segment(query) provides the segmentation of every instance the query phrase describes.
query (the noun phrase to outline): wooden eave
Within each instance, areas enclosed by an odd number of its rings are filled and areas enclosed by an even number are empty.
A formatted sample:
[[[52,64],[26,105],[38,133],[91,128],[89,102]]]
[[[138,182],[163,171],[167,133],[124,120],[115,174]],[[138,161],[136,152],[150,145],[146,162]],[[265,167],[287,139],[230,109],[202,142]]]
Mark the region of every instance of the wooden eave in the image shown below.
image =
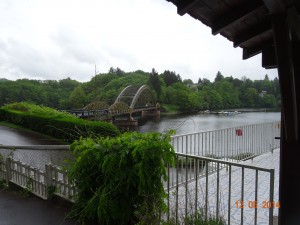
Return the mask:
[[[262,52],[264,57],[265,52],[268,52],[267,57],[271,57],[267,59],[263,59],[263,64],[262,66],[266,68],[277,68],[276,62],[270,60],[276,58],[269,53],[276,51],[266,51],[266,49],[274,48],[274,40],[272,28],[272,16],[277,14],[291,12],[289,18],[294,26],[295,35],[300,36],[300,18],[299,14],[300,10],[300,0],[167,0],[177,6],[177,12],[181,15],[188,14],[211,28],[213,36],[214,35],[220,34],[232,42],[234,47],[241,47],[243,50],[243,59],[247,59]]]

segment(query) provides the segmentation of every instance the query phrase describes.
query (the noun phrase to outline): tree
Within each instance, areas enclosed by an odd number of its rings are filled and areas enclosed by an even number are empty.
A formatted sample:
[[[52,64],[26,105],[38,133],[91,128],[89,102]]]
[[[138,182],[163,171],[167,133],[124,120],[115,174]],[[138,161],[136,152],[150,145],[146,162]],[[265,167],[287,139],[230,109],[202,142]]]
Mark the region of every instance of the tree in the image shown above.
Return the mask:
[[[186,85],[193,85],[193,81],[190,79],[186,79],[182,81],[184,82],[183,83]]]
[[[252,87],[248,88],[247,89],[245,95],[244,103],[243,101],[245,107],[248,107],[253,108],[257,106],[258,106],[259,98],[259,96],[257,90],[254,88],[250,88]]]
[[[80,86],[78,86],[72,91],[70,95],[69,100],[70,107],[77,109],[80,109],[84,107],[86,103],[86,94],[84,92],[82,87]]]
[[[197,83],[198,83],[200,86],[203,82],[201,78],[199,78]]]
[[[157,95],[157,98],[160,99],[161,90],[161,86],[160,81],[158,74],[154,68],[153,68],[148,80],[148,85],[154,89]]]
[[[220,81],[224,79],[224,76],[220,73],[222,72],[218,71],[216,77],[214,81],[216,82]]]
[[[166,85],[169,86],[177,82],[181,82],[181,80],[180,76],[178,77],[175,72],[172,72],[168,70],[165,70],[163,74],[161,75]]]

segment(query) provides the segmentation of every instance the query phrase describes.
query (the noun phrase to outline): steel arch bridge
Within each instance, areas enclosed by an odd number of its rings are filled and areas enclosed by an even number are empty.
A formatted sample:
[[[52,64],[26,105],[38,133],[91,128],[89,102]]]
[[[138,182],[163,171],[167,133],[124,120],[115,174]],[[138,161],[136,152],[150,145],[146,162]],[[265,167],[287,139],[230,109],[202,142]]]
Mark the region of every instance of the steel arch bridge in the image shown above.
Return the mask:
[[[155,98],[149,86],[145,85],[141,86],[139,86],[130,85],[123,89],[123,90],[119,95],[115,101],[113,105],[112,105],[108,108],[109,114],[113,115],[130,114],[134,112],[149,110],[157,109],[158,105],[159,104],[156,104]]]

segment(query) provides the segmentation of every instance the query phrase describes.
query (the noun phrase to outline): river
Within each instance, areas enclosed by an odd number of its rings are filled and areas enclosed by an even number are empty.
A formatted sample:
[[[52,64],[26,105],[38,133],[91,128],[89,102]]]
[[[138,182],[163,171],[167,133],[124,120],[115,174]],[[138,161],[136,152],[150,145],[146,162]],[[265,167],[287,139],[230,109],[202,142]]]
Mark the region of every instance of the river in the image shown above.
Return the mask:
[[[269,122],[278,121],[280,120],[280,113],[268,112],[249,112],[227,116],[223,116],[212,114],[207,115],[202,114],[192,115],[185,115],[153,117],[139,118],[139,126],[135,128],[138,131],[144,133],[144,132],[153,131],[164,132],[171,129],[176,130],[176,134],[184,134],[224,128],[235,127],[245,125]],[[40,170],[44,170],[44,165],[50,162],[56,165],[62,165],[65,158],[69,155],[68,151],[54,150],[23,150],[15,149],[14,151],[2,149],[0,147],[0,152],[3,156],[7,156],[13,152],[15,159],[31,165],[40,169]],[[46,136],[41,135],[34,132],[31,132],[0,126],[0,145],[12,145],[16,146],[21,145],[57,145],[61,143]]]
[[[140,126],[136,130],[142,133],[152,131],[164,132],[173,128],[176,132],[176,134],[182,134],[198,132],[232,127],[261,123],[269,122],[280,121],[280,112],[245,112],[245,113],[229,115],[205,114],[186,115],[166,116],[157,117],[139,118],[139,122]]]
[[[164,132],[171,129],[175,130],[177,134],[183,134],[225,128],[253,124],[268,122],[279,121],[280,119],[280,112],[248,112],[246,113],[236,114],[229,116],[222,116],[214,114],[177,115],[173,116],[149,117],[139,118],[139,125],[136,129],[137,131],[142,133],[152,131]],[[52,140],[48,137],[32,132],[22,131],[11,128],[0,126],[0,145],[41,145],[62,144],[56,140]]]

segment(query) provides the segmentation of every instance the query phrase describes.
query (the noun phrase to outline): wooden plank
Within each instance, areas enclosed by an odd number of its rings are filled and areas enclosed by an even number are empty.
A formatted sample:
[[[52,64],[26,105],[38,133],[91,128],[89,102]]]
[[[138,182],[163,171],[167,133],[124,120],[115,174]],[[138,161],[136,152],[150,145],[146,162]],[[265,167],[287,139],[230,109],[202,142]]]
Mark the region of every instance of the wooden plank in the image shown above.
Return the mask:
[[[292,28],[296,35],[297,35],[298,39],[300,39],[300,17],[298,13],[296,8],[294,7],[292,7],[288,9],[288,20],[291,25]]]
[[[269,11],[270,12],[273,14],[283,12],[285,9],[284,3],[280,0],[263,0],[264,4],[265,4]]]
[[[272,26],[270,22],[268,21],[265,22],[254,27],[253,27],[245,32],[241,34],[235,38],[234,39],[234,47],[237,47],[250,40],[254,38],[256,38],[260,35],[264,33],[272,30]]]
[[[262,49],[262,66],[267,69],[270,69],[277,68],[277,63],[275,49],[273,46],[269,46]]]
[[[249,1],[245,4],[243,4],[237,7],[226,14],[225,14],[213,22],[212,29],[212,34],[215,35],[221,32],[232,24],[242,20],[259,9],[264,6],[261,1]]]
[[[262,49],[265,47],[274,45],[273,44],[273,39],[268,39],[270,40],[267,40],[257,45],[250,48],[244,48],[243,51],[243,60],[249,59],[250,58],[262,52]]]
[[[295,140],[298,131],[295,126],[295,122],[297,122],[297,112],[295,106],[295,90],[293,65],[290,35],[290,31],[289,26],[287,22],[286,14],[281,14],[272,17],[273,30],[275,43],[276,54],[278,66],[278,70],[280,83],[282,92],[283,118],[285,122],[285,132],[287,140]]]
[[[177,13],[182,16],[190,10],[188,9],[190,9],[194,6],[200,1],[198,0],[179,0],[177,3]]]
[[[293,41],[292,46],[293,56],[294,74],[295,92],[295,107],[297,112],[297,116],[299,117],[300,111],[300,39],[299,37],[297,41]],[[299,131],[300,125],[300,118],[298,118],[296,126],[296,130],[297,128]],[[300,135],[298,132],[297,140],[299,141],[300,139]]]

